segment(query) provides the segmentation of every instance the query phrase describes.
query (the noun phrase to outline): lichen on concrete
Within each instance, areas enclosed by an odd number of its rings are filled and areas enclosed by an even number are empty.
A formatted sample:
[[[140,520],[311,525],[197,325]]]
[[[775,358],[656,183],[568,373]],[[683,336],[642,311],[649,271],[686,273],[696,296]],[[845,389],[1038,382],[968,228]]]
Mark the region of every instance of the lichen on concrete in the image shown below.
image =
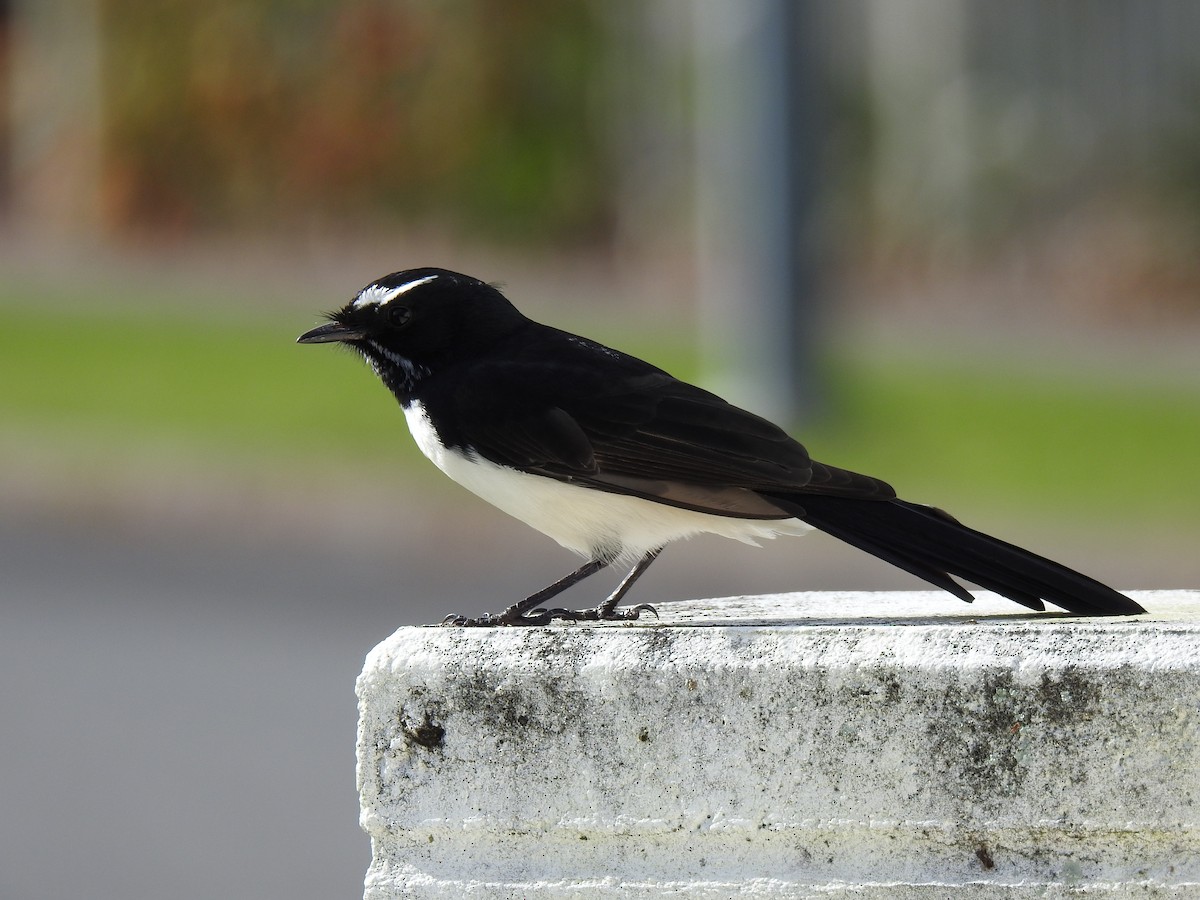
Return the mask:
[[[664,606],[662,621],[621,626],[569,625],[540,629],[403,628],[371,652],[360,680],[359,778],[363,821],[375,851],[367,888],[369,898],[467,896],[733,896],[847,896],[1038,896],[1086,889],[1100,896],[1184,896],[1200,887],[1200,593],[1139,593],[1152,616],[1114,621],[1027,615],[985,595],[965,614],[941,593],[787,595]]]

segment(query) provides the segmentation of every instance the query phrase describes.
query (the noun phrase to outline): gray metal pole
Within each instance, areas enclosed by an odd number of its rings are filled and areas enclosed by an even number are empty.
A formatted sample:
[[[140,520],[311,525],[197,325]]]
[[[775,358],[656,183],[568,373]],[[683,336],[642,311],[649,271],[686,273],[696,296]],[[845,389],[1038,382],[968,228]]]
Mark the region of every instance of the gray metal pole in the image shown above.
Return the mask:
[[[819,177],[815,117],[815,62],[802,43],[808,36],[809,3],[798,0],[695,0],[694,15],[696,106],[695,118],[698,285],[701,337],[708,381],[732,401],[781,422],[794,421],[814,408],[818,396],[812,350],[816,317],[816,238],[813,219]]]

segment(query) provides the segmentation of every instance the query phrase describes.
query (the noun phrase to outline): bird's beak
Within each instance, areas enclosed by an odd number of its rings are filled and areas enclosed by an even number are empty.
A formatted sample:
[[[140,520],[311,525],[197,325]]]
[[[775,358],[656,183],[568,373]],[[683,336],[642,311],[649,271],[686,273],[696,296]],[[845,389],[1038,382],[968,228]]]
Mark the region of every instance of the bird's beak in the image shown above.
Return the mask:
[[[333,321],[306,332],[297,338],[297,343],[305,344],[335,342],[345,342],[359,340],[365,337],[365,332],[361,329]]]

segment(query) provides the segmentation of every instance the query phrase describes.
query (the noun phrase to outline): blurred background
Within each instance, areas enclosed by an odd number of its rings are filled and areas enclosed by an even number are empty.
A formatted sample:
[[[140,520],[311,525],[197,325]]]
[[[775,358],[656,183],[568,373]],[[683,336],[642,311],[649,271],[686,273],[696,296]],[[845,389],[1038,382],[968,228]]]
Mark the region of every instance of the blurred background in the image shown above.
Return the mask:
[[[612,0],[403,2],[399,0],[0,0],[0,898],[321,897],[358,895],[370,850],[356,823],[353,682],[366,652],[396,627],[499,608],[573,568],[570,555],[450,484],[415,452],[393,399],[352,356],[292,341],[372,279],[401,268],[436,264],[499,282],[527,314],[633,352],[789,422],[817,458],[888,478],[904,496],[945,506],[972,525],[1034,548],[1121,588],[1196,587],[1200,510],[1200,6],[1164,0],[987,3],[982,0]],[[804,589],[921,588],[920,582],[820,535],[756,550],[705,539],[670,550],[639,586],[638,601]],[[577,589],[580,606],[611,588],[617,575]]]

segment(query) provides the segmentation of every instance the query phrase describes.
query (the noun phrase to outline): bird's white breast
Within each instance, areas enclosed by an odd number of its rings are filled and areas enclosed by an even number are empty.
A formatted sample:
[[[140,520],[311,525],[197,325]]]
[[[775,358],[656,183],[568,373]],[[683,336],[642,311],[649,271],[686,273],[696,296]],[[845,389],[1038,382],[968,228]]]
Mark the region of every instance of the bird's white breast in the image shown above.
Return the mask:
[[[502,466],[472,454],[444,447],[421,403],[413,401],[404,411],[411,432],[421,452],[450,478],[498,508],[554,539],[561,545],[584,556],[637,557],[679,539],[702,533],[712,533],[756,545],[758,540],[809,531],[811,527],[797,519],[775,520],[747,520],[686,510],[632,496],[606,492],[567,483]]]

